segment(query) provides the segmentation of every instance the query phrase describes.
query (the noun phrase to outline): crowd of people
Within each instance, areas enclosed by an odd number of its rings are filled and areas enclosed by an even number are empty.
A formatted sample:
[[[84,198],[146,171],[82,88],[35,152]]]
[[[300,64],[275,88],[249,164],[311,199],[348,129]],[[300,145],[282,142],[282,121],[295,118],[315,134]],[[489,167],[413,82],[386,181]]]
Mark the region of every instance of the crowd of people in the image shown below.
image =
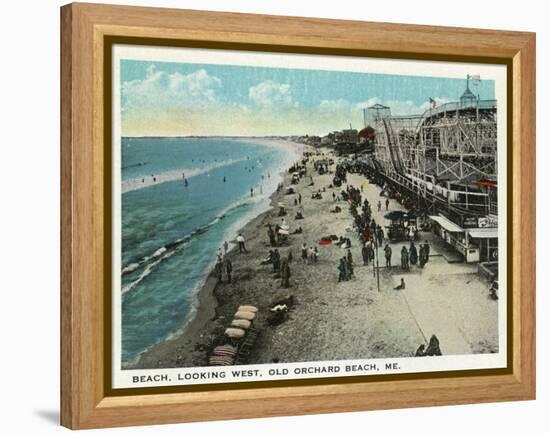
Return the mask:
[[[344,251],[337,263],[338,283],[354,280],[356,263],[353,256],[352,242],[359,242],[362,265],[369,266],[376,260],[380,249],[385,259],[385,267],[391,270],[393,252],[383,227],[376,222],[371,204],[364,194],[365,183],[358,187],[348,184],[348,174],[358,172],[367,176],[364,168],[344,163],[335,165],[331,160],[313,161],[313,168],[318,174],[333,175],[332,182],[327,188],[312,188],[312,199],[323,199],[323,193],[332,192],[332,198],[338,213],[348,207],[353,223],[343,236],[327,235],[327,242],[340,248]],[[320,252],[317,245],[301,241],[294,247],[295,253],[300,255],[297,261],[293,255],[291,235],[303,233],[301,225],[291,232],[290,225],[285,218],[287,214],[286,209],[279,204],[279,220],[275,223],[272,219],[266,226],[267,238],[269,242],[269,251],[261,263],[268,266],[275,279],[280,279],[280,287],[291,288],[291,265],[295,268],[318,265],[320,258]],[[400,247],[400,268],[404,271],[410,270],[412,266],[424,267],[429,260],[430,246],[427,240],[423,242],[414,241]],[[233,265],[227,254],[228,246],[226,241],[224,246],[219,250],[215,267],[215,273],[220,283],[232,283]],[[305,218],[302,193],[295,190],[289,191],[282,182],[277,188],[277,192],[286,195],[292,195],[290,203],[294,203],[296,216],[291,223],[295,225]],[[289,171],[293,174],[291,184],[296,185],[303,181],[314,184],[313,178],[307,175],[309,158],[306,154],[302,160],[293,165]],[[416,356],[432,356],[438,354],[439,346],[436,336],[428,345],[428,350],[423,346],[418,349]],[[390,208],[390,199],[387,195],[373,202],[377,213]],[[247,254],[248,250],[243,234],[239,233],[235,240],[238,254]],[[395,289],[404,290],[406,286],[403,277]],[[282,205],[288,207],[288,201]]]
[[[420,244],[418,250],[416,247],[414,242],[411,242],[408,250],[406,246],[402,246],[401,253],[401,269],[406,270],[410,270],[410,265],[414,265],[418,264],[422,269],[429,260],[430,248],[429,242],[426,239],[425,242]]]
[[[232,283],[232,278],[233,266],[231,261],[229,257],[223,252],[221,248],[218,251],[215,267],[215,272],[217,279],[219,283],[224,282],[224,276],[226,283]]]
[[[348,203],[350,213],[353,219],[354,229],[361,244],[361,254],[363,265],[368,266],[375,258],[378,248],[383,249],[386,268],[391,269],[393,252],[389,242],[384,243],[386,235],[383,228],[375,220],[370,202],[363,194],[364,186],[356,187],[348,183],[348,173],[360,173],[366,177],[370,175],[367,167],[360,163],[351,164],[347,162],[336,164],[332,173],[329,168],[335,162],[327,159],[313,161],[313,168],[318,174],[333,174],[331,188],[343,187],[340,192],[332,192],[333,201]],[[267,234],[271,248],[268,257],[265,261],[272,264],[274,273],[280,275],[285,286],[289,286],[290,269],[289,265],[292,261],[292,254],[290,250],[287,257],[281,258],[278,247],[288,244],[290,229],[284,217],[276,224],[267,223]],[[400,251],[400,268],[405,271],[417,265],[422,269],[429,260],[430,246],[427,240],[417,245],[413,240],[408,247],[404,245]],[[338,272],[338,282],[349,281],[354,275],[354,266],[350,237],[342,237],[334,244],[347,249],[346,254],[340,258],[337,266]],[[293,174],[293,184],[299,183],[301,179],[307,177],[307,163],[312,155],[306,154],[301,161],[296,162],[288,171]],[[313,265],[319,261],[319,251],[317,246],[309,246],[304,243],[301,249],[302,263]],[[216,269],[220,282],[224,277],[230,283],[232,268],[231,260],[219,256],[216,265]],[[294,204],[297,209],[295,220],[305,219],[302,204],[302,193],[295,193]],[[247,253],[244,237],[240,232],[236,239],[239,253]],[[377,211],[381,212],[384,205],[386,212],[389,208],[390,201],[387,195],[383,202],[379,199],[376,204]],[[277,188],[278,193],[284,190],[284,184],[280,183]],[[292,234],[302,234],[302,228],[298,227]],[[321,195],[322,190],[313,192]],[[310,177],[310,183],[314,180]]]
[[[358,188],[347,184],[347,178],[348,172],[360,172],[366,176],[366,168],[360,165],[352,165],[345,163],[336,166],[333,185],[338,186],[347,185],[338,195],[333,191],[333,201],[343,201],[349,203],[349,210],[354,222],[354,227],[362,245],[361,252],[364,265],[368,265],[374,260],[377,249],[383,246],[385,239],[384,229],[375,221],[369,200],[362,197],[363,185]],[[413,240],[408,247],[404,245],[401,249],[401,269],[410,271],[410,265],[419,265],[422,269],[429,260],[430,246],[427,240],[417,247]],[[353,262],[346,256],[340,259],[338,266],[339,275],[338,281],[348,281],[353,275]],[[383,249],[386,268],[392,269],[392,248],[387,242]],[[386,212],[389,208],[390,201],[387,195],[384,201]],[[382,212],[382,200],[377,201],[377,211]]]

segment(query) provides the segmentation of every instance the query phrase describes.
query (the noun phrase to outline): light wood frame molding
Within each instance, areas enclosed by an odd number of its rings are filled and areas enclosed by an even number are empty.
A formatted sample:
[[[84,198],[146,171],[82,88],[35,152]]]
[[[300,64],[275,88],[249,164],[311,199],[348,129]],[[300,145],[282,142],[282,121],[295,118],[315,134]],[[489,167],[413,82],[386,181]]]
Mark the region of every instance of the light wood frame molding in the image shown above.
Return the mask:
[[[75,3],[61,7],[61,315],[61,424],[74,429],[319,413],[531,399],[535,397],[535,34],[531,33],[303,18]],[[493,59],[508,63],[511,74],[511,162],[509,238],[513,243],[511,291],[513,301],[511,307],[512,359],[510,371],[505,374],[351,383],[269,387],[125,396],[107,396],[104,381],[105,298],[103,289],[107,265],[104,259],[105,226],[104,151],[104,41],[107,36],[133,37],[230,44],[246,44],[250,49],[267,50],[271,47],[302,52],[349,52],[405,58],[428,59],[438,56]]]

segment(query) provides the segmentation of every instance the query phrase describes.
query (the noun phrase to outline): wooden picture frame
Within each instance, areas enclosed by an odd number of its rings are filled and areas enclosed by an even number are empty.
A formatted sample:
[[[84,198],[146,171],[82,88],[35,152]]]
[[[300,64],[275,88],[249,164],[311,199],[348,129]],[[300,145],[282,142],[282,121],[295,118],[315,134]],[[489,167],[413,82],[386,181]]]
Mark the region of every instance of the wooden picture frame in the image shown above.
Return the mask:
[[[335,412],[534,399],[535,395],[535,37],[532,33],[240,14],[74,3],[61,8],[61,339],[61,425],[74,429]],[[473,375],[447,374],[423,378],[407,375],[391,381],[381,377],[369,381],[309,382],[305,385],[252,386],[244,389],[211,388],[177,393],[150,393],[145,390],[128,395],[107,392],[105,343],[110,337],[108,301],[103,287],[110,278],[110,265],[104,252],[110,212],[104,175],[110,157],[105,151],[105,123],[111,113],[105,109],[105,72],[111,60],[106,56],[109,39],[122,41],[126,38],[157,39],[165,44],[250,50],[421,59],[442,59],[506,64],[509,69],[509,140],[512,144],[509,155],[509,238],[514,247],[510,259],[510,293],[512,301],[509,307],[510,367],[495,374],[491,371]]]

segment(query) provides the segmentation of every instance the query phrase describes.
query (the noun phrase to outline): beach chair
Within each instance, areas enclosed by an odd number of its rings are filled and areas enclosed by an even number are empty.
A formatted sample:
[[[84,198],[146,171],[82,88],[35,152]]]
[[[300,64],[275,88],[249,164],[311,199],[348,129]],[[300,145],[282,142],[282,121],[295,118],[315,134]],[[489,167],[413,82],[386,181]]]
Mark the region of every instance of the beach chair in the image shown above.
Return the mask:
[[[255,320],[256,314],[250,311],[239,310],[235,313],[234,318],[235,319],[243,319],[251,321]]]
[[[234,347],[228,344],[227,344],[215,347],[213,351],[212,350],[212,355],[217,356],[228,356],[233,357],[235,356],[237,352],[237,348]]]
[[[237,339],[242,339],[245,335],[245,330],[239,328],[235,328],[231,327],[225,330],[224,334],[229,338],[234,340]]]
[[[209,359],[209,365],[212,366],[229,366],[234,364],[234,358],[231,356],[211,356]]]
[[[248,330],[251,326],[252,323],[248,320],[242,319],[236,319],[232,321],[230,326],[232,327],[239,328],[246,330]]]
[[[246,364],[249,357],[254,344],[258,337],[259,331],[255,329],[251,328],[247,333],[246,337],[239,346],[239,349],[235,359],[235,364],[238,365]]]

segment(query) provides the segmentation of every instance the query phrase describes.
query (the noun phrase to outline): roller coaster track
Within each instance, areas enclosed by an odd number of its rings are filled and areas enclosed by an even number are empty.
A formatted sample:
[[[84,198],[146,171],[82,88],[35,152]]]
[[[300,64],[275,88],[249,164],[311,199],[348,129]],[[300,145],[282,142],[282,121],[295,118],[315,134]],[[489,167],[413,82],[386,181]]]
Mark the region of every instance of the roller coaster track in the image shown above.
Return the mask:
[[[418,190],[410,179],[405,175],[394,172],[394,173],[384,175],[385,179],[402,190],[406,190],[412,197],[417,197],[418,202],[422,201],[425,207],[430,213],[434,214],[439,211],[461,217],[474,215],[485,216],[484,212],[480,210],[476,210],[471,208],[467,209],[452,203],[448,203],[446,199],[427,189],[423,192]]]
[[[418,201],[424,202],[424,206],[433,212],[438,211],[442,211],[460,216],[465,216],[474,214],[485,215],[482,211],[471,209],[465,209],[460,206],[450,203],[444,198],[427,189],[420,191],[407,175],[407,171],[403,163],[400,152],[398,140],[394,131],[390,120],[385,117],[382,121],[386,137],[391,160],[394,169],[394,173],[388,173],[385,177],[397,186],[407,190],[413,196],[417,197]]]
[[[403,175],[405,171],[400,155],[399,150],[399,145],[396,139],[396,137],[389,119],[385,118],[382,120],[388,144],[388,148],[390,153],[390,157],[392,161],[392,164],[396,172]]]

